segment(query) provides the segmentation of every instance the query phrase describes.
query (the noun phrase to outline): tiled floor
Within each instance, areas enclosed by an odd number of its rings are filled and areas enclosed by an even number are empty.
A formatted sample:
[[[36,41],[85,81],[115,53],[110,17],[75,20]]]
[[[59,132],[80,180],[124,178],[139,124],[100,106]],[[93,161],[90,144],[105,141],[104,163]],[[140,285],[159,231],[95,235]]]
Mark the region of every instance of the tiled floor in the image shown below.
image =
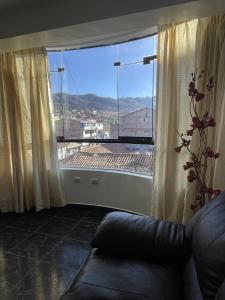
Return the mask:
[[[75,205],[68,205],[63,208],[53,208],[36,213],[32,210],[23,214],[13,214],[15,213],[0,214],[0,300],[58,300],[65,290],[69,287],[76,276],[82,264],[91,250],[90,241],[98,225],[106,213],[111,211],[107,209],[87,206]]]

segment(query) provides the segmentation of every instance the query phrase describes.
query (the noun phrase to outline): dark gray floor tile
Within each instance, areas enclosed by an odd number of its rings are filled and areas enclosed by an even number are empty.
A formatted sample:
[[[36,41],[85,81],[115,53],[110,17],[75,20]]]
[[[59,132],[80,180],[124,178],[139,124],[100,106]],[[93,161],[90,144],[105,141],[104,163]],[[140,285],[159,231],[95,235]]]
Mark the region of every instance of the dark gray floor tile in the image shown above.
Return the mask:
[[[22,280],[16,287],[17,291],[17,296],[19,299],[30,300],[58,300],[62,295],[65,290],[70,286],[78,271],[79,270],[70,269],[57,266],[42,262],[35,268],[26,276]]]
[[[70,205],[68,205],[64,207],[51,208],[50,210],[46,210],[42,212],[42,214],[47,215],[59,217],[71,219],[78,221],[80,221],[81,217],[82,219],[86,213],[87,212],[83,209],[77,208]]]
[[[89,244],[73,240],[73,239],[66,238],[63,242],[56,246],[44,259],[44,261],[48,262],[51,264],[59,265],[71,268],[75,268],[75,269],[79,268],[86,258],[89,253],[91,249],[89,245]]]
[[[3,252],[11,250],[14,247],[19,243],[26,239],[30,234],[31,236],[31,232],[23,230],[5,226],[4,226],[0,228],[0,253]]]
[[[50,221],[46,224],[42,226],[38,229],[38,232],[56,236],[58,236],[62,237],[69,232],[76,226],[78,221],[70,219],[61,218],[57,217],[52,217]]]
[[[21,243],[10,251],[13,254],[15,254],[23,257],[32,258],[36,260],[41,260],[47,253],[49,251],[61,240],[59,238],[42,234],[38,233],[34,233],[23,242]]]
[[[14,222],[17,217],[17,214],[15,213],[0,213],[0,225],[1,227],[5,225],[9,225],[9,224]]]
[[[19,281],[24,276],[33,268],[38,264],[33,260],[5,253],[1,253],[0,256],[0,286],[1,288],[6,287],[14,288],[15,286]]]
[[[72,239],[89,242],[91,241],[97,229],[98,225],[99,224],[94,223],[80,222],[68,235],[68,237],[72,238]]]
[[[40,227],[49,222],[49,217],[43,215],[39,216],[38,215],[22,214],[18,214],[15,218],[13,222],[7,224],[12,227],[17,228],[33,231],[35,231]]]
[[[0,300],[25,300],[22,298],[18,298],[17,295],[18,297],[16,290],[16,288],[8,285],[9,286],[0,286]]]
[[[84,221],[98,223],[100,223],[104,217],[108,212],[108,211],[103,210],[97,211],[99,210],[92,210],[88,212],[84,218]]]
[[[10,213],[0,213],[0,300],[58,300],[66,288],[70,285],[82,264],[88,255],[91,249],[89,243],[99,223],[106,214],[112,210],[96,207],[77,205],[68,205],[63,208],[56,208],[46,209],[36,213],[34,208],[22,214]],[[62,237],[66,234],[67,238]]]

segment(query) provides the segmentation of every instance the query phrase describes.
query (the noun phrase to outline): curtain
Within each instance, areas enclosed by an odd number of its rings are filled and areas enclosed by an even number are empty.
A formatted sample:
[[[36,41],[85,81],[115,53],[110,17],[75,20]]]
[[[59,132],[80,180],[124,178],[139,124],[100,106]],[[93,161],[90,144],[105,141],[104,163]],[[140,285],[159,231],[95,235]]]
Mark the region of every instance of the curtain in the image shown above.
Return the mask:
[[[0,56],[0,209],[2,212],[11,211],[21,212],[34,206],[38,210],[52,206],[60,206],[64,204],[59,171],[57,164],[56,145],[51,118],[48,62],[46,50],[43,48],[31,49],[4,54]]]
[[[222,134],[225,128],[225,124],[223,115],[225,110],[224,103],[225,70],[224,17],[211,17],[198,20],[193,20],[185,23],[169,25],[160,29],[158,40],[158,68],[156,122],[155,159],[155,164],[153,190],[152,214],[158,218],[176,221],[181,223],[185,223],[192,217],[192,212],[190,208],[190,204],[195,196],[196,184],[187,182],[187,174],[182,167],[189,157],[188,153],[184,151],[178,154],[174,151],[174,147],[179,145],[180,141],[176,131],[183,132],[189,129],[191,122],[189,114],[189,108],[188,85],[191,78],[190,74],[196,70],[205,70],[205,72],[199,88],[203,88],[206,84],[209,75],[213,75],[216,81],[211,112],[217,119],[217,126],[213,131],[209,132],[209,145],[225,154],[225,146]],[[208,172],[208,183],[216,188],[224,189],[225,185],[225,157],[221,156],[214,164]],[[197,141],[193,138],[191,147],[194,151],[197,145]],[[200,111],[204,109],[204,101],[200,107]]]
[[[155,152],[154,180],[153,185],[153,202],[152,213],[160,219],[175,220],[181,223],[186,212],[185,194],[189,193],[186,182],[186,175],[182,168],[182,164],[188,159],[188,154],[183,151],[178,156],[173,149],[180,143],[176,130],[180,131],[185,128],[190,124],[189,113],[189,102],[187,90],[187,85],[189,81],[189,77],[194,68],[195,38],[197,27],[197,20],[192,21],[176,25],[176,24],[162,28],[158,36],[157,71],[157,92]]]
[[[213,75],[215,79],[215,87],[213,93],[213,100],[211,113],[215,118],[217,125],[214,130],[209,130],[208,135],[209,145],[212,145],[214,149],[220,153],[220,158],[213,163],[207,174],[208,185],[221,190],[225,189],[225,141],[224,137],[225,129],[225,16],[216,16],[199,20],[197,37],[200,38],[196,48],[196,65],[205,70],[204,76],[200,86],[201,90],[205,86],[208,79],[208,75]],[[204,109],[204,100],[200,108],[200,109]]]

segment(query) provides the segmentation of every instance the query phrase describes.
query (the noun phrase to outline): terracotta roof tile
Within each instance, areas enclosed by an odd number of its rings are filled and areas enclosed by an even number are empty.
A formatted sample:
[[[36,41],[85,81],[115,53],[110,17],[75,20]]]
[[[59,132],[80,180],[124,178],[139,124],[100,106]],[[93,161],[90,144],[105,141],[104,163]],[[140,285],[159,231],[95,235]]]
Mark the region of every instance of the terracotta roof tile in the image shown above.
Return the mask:
[[[92,169],[103,169],[123,171],[138,173],[150,175],[152,172],[152,153],[148,154],[120,153],[96,153],[82,152],[78,152],[61,160],[60,165],[64,167],[89,168]]]
[[[91,146],[80,151],[83,151],[81,152],[94,153],[127,153],[132,152],[127,148],[126,144],[108,143],[104,143],[106,144],[98,145]]]

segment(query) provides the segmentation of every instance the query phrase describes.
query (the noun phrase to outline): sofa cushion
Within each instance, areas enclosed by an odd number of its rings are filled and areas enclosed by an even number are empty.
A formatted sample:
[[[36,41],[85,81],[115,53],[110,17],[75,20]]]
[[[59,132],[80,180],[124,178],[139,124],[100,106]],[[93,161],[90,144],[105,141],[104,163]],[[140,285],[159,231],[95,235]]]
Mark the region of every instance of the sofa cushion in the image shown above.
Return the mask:
[[[193,218],[186,228],[186,234],[192,243],[194,262],[195,260],[196,269],[200,287],[203,295],[204,300],[214,300],[218,291],[222,284],[225,278],[225,191],[220,196],[205,205]]]
[[[184,300],[203,300],[202,294],[200,288],[198,280],[195,266],[194,261],[192,256],[191,256],[186,264],[185,268],[184,269],[184,280],[183,284],[184,288]]]
[[[62,300],[104,300],[102,299],[113,300],[117,299],[122,300],[179,300],[183,299],[183,294],[182,273],[177,269],[171,266],[165,265],[160,265],[139,259],[134,259],[130,260],[123,257],[112,256],[101,253],[95,249],[82,269],[80,274],[68,292],[63,296]]]
[[[126,254],[126,256],[134,256],[149,259],[153,259],[157,262],[162,263],[178,263],[176,264],[184,263],[190,255],[191,249],[190,245],[185,236],[185,227],[182,225],[166,221],[162,221],[149,217],[123,212],[113,212],[106,215],[106,216],[98,228],[92,242],[92,247],[104,250],[111,253],[120,254]]]
[[[214,300],[224,300],[225,298],[225,278],[221,286],[218,291],[217,296],[216,294],[216,299]]]

